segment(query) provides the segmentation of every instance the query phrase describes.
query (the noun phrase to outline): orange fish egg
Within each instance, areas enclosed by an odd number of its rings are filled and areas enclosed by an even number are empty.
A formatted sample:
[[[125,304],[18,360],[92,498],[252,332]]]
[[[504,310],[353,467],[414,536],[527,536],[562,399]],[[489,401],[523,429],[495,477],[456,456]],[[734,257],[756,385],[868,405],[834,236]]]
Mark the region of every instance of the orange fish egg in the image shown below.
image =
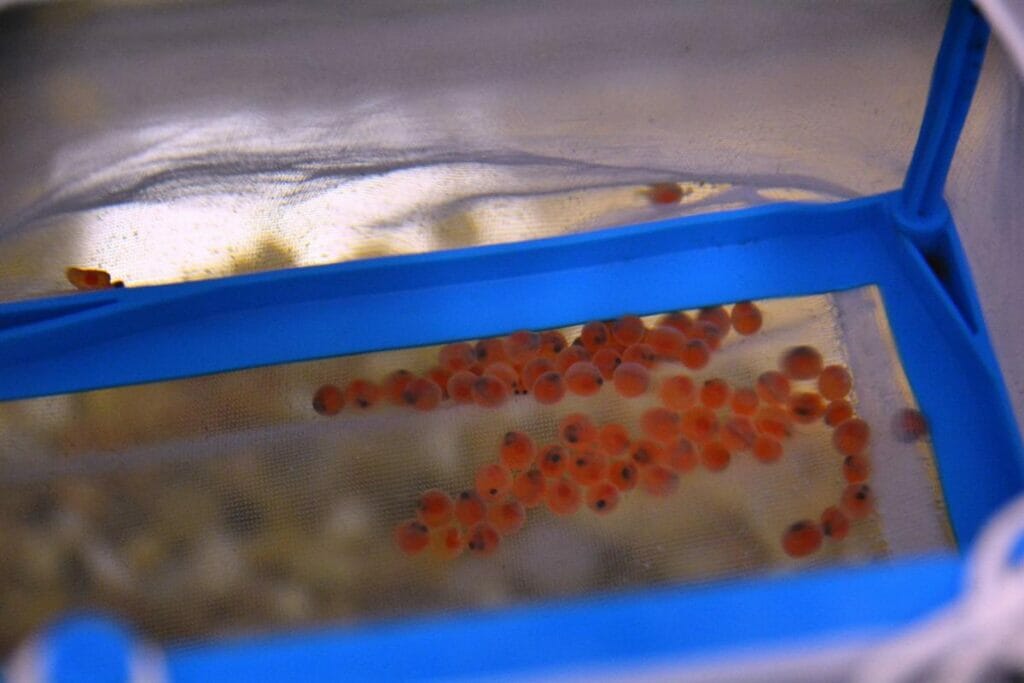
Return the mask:
[[[836,401],[842,399],[847,396],[852,387],[852,379],[846,368],[840,365],[829,365],[822,369],[817,382],[819,392],[826,399],[830,401]]]
[[[658,391],[660,399],[665,406],[674,410],[683,410],[691,406],[696,402],[698,394],[695,384],[690,378],[684,375],[675,375],[664,379],[661,383]]]
[[[629,450],[629,459],[636,465],[642,469],[646,467],[664,463],[666,461],[665,448],[653,440],[643,439],[632,444]]]
[[[611,512],[617,507],[620,496],[619,489],[610,482],[604,481],[596,484],[587,489],[585,496],[585,502],[590,509],[599,514],[606,514]]]
[[[621,364],[622,360],[619,352],[609,346],[598,350],[593,356],[592,362],[598,369],[603,379],[607,381],[612,380],[615,369]]]
[[[822,533],[818,526],[809,520],[803,520],[790,526],[782,536],[781,543],[783,549],[787,555],[796,558],[804,557],[817,551],[822,542]]]
[[[488,464],[482,466],[477,470],[475,478],[475,488],[477,493],[485,503],[494,503],[499,501],[511,490],[512,480],[509,470],[501,464]]]
[[[396,545],[400,551],[407,555],[415,555],[421,552],[429,546],[430,542],[430,533],[428,527],[418,520],[409,520],[398,525],[394,532],[394,540]]]
[[[644,323],[639,317],[632,315],[625,315],[609,323],[609,330],[614,341],[623,347],[627,347],[642,341],[646,334],[646,328]]]
[[[620,491],[629,491],[636,487],[638,479],[638,471],[636,466],[632,462],[621,460],[614,460],[609,464],[608,473],[608,481]]]
[[[823,360],[819,351],[811,345],[800,345],[787,350],[780,359],[779,368],[788,378],[796,380],[807,380],[814,379],[819,376],[823,368]]]
[[[700,449],[700,459],[705,469],[715,472],[721,471],[727,468],[731,460],[731,452],[721,443],[717,441],[712,441],[702,445]]]
[[[491,408],[495,408],[499,407],[505,403],[509,396],[510,390],[507,384],[503,381],[491,375],[485,375],[476,378],[472,386],[472,393],[474,403],[482,407]]]
[[[788,401],[791,389],[789,381],[785,376],[778,372],[774,371],[768,371],[760,375],[756,382],[756,391],[760,400],[777,405],[785,405]]]
[[[312,402],[313,409],[320,415],[329,416],[337,415],[343,409],[345,402],[344,395],[340,389],[333,385],[327,384],[318,388],[313,397]]]
[[[555,372],[556,368],[553,360],[545,357],[538,357],[526,364],[520,373],[522,385],[531,390],[539,377],[548,372]]]
[[[559,445],[554,444],[544,447],[540,452],[537,460],[539,469],[547,478],[557,478],[562,476],[566,469],[569,455],[565,448]]]
[[[731,390],[730,386],[725,380],[718,378],[714,378],[706,381],[702,386],[700,392],[700,401],[707,407],[714,410],[721,408],[726,404],[730,396]]]
[[[562,375],[557,372],[546,372],[536,379],[531,389],[535,400],[539,403],[546,405],[550,405],[555,404],[562,400],[566,392],[566,386]]]
[[[546,489],[546,482],[544,473],[536,467],[515,475],[512,487],[512,494],[526,508],[533,508],[540,504],[543,500]]]
[[[841,399],[829,403],[824,412],[824,421],[829,427],[834,427],[851,418],[854,416],[853,408],[848,401]]]
[[[380,389],[374,384],[362,379],[358,379],[351,382],[345,389],[345,403],[363,410],[369,409],[376,405],[380,398]]]
[[[654,366],[657,359],[657,355],[652,346],[643,342],[630,345],[624,349],[621,355],[621,359],[623,363],[633,363],[641,365],[648,369]]]
[[[447,388],[447,392],[450,398],[455,402],[461,404],[466,404],[474,402],[474,385],[478,377],[473,373],[467,370],[461,370],[453,373],[448,381]]]
[[[519,531],[526,522],[526,511],[522,504],[515,500],[508,500],[488,508],[488,522],[503,536],[511,535]]]
[[[490,338],[477,341],[474,347],[474,352],[477,364],[484,366],[494,362],[507,361],[503,340],[500,338]]]
[[[651,381],[650,374],[646,367],[638,363],[628,362],[623,362],[615,371],[613,375],[613,384],[618,394],[624,397],[631,398],[643,395],[649,387]]]
[[[753,423],[756,430],[761,434],[779,440],[787,438],[791,435],[791,424],[788,412],[773,406],[767,406],[760,409],[754,418]]]
[[[870,429],[867,423],[857,418],[852,418],[843,422],[836,427],[833,433],[832,443],[839,452],[845,455],[859,455],[866,449],[870,438]]]
[[[570,413],[560,420],[558,433],[562,442],[572,447],[576,447],[596,442],[598,431],[592,420],[581,413]]]
[[[789,414],[795,422],[802,424],[810,424],[815,422],[822,417],[825,409],[825,405],[821,398],[817,393],[811,392],[800,392],[791,395],[788,404]]]
[[[567,389],[572,393],[579,396],[590,396],[599,392],[604,381],[599,369],[591,362],[577,362],[566,371],[564,378]]]
[[[730,403],[730,407],[735,414],[749,417],[756,413],[759,403],[759,399],[757,394],[753,389],[747,388],[741,388],[735,390],[732,395]]]
[[[781,443],[773,438],[765,436],[759,436],[755,438],[752,447],[752,451],[755,458],[761,462],[766,463],[772,463],[778,461],[783,454],[783,449]]]
[[[671,469],[680,473],[687,473],[693,471],[699,465],[699,457],[696,448],[692,442],[685,438],[679,438],[667,447],[665,453],[666,464]]]
[[[673,312],[664,315],[658,321],[658,326],[666,326],[676,329],[689,339],[694,329],[694,322],[692,318],[684,312]]]
[[[540,335],[536,332],[521,330],[510,335],[504,339],[504,348],[508,363],[522,367],[540,352]]]
[[[851,520],[855,520],[863,518],[871,514],[874,508],[874,498],[873,493],[867,484],[861,483],[859,484],[851,484],[846,487],[841,495],[839,507]]]
[[[751,449],[757,437],[757,433],[749,419],[742,417],[734,417],[726,420],[721,426],[719,433],[719,438],[723,445],[731,451],[742,452]]]
[[[837,507],[832,506],[825,509],[822,514],[820,522],[821,528],[824,535],[836,541],[841,541],[847,536],[850,526],[849,520]]]
[[[645,341],[645,343],[651,347],[656,355],[663,358],[676,358],[681,352],[687,341],[687,337],[676,328],[669,326],[661,326],[659,325],[648,331]]]
[[[500,533],[490,524],[486,522],[482,522],[473,526],[468,532],[466,538],[466,546],[469,551],[475,555],[482,557],[486,557],[494,554],[500,545],[501,537]]]
[[[915,409],[906,408],[897,412],[892,421],[892,427],[894,435],[899,441],[906,443],[917,441],[927,436],[929,430],[927,422],[923,414]]]
[[[598,432],[598,438],[597,443],[600,451],[609,456],[617,456],[626,452],[630,444],[630,437],[625,427],[620,424],[614,423],[610,423],[601,427]]]
[[[556,330],[550,330],[540,333],[540,342],[539,352],[540,356],[552,361],[568,346],[568,342],[563,334]]]
[[[646,435],[657,441],[665,443],[675,440],[679,436],[680,424],[680,414],[665,408],[655,407],[647,410],[640,417],[641,428]]]
[[[665,182],[652,184],[646,188],[645,194],[651,203],[661,205],[678,203],[684,195],[683,191],[677,183]]]
[[[732,326],[738,334],[746,336],[754,334],[761,329],[763,320],[761,311],[756,305],[748,301],[736,303],[733,307],[730,316]]]
[[[408,406],[420,411],[429,411],[435,409],[440,403],[442,399],[442,390],[432,380],[421,378],[416,378],[407,383],[402,393],[403,403]]]
[[[581,345],[570,345],[557,355],[554,362],[557,370],[564,374],[574,365],[579,362],[587,362],[591,359],[589,352]]]
[[[536,447],[532,437],[520,431],[509,431],[503,437],[500,449],[500,458],[502,463],[511,470],[515,471],[528,469],[535,459],[536,453]]]
[[[844,477],[848,483],[863,483],[869,479],[871,470],[870,461],[864,455],[849,455],[844,458],[842,469]]]
[[[465,547],[465,539],[459,527],[455,526],[450,526],[445,528],[435,530],[431,535],[432,547],[435,555],[443,559],[452,559],[460,555],[463,551]]]
[[[697,370],[706,366],[710,360],[710,348],[704,340],[700,339],[691,339],[685,345],[679,355],[679,359],[682,364],[689,369],[693,370]]]
[[[728,311],[722,306],[716,306],[712,307],[707,307],[700,309],[697,318],[698,322],[708,322],[712,324],[717,328],[723,337],[726,336],[731,328],[731,317]]]
[[[110,274],[106,271],[98,269],[86,269],[74,267],[68,267],[65,272],[66,278],[76,289],[84,291],[102,290],[124,285],[122,283],[112,283]]]
[[[473,347],[469,343],[463,342],[458,342],[449,344],[441,348],[438,354],[438,362],[440,366],[452,372],[468,369],[476,363],[477,359],[476,353]]]
[[[450,372],[439,366],[435,366],[428,371],[427,376],[433,382],[438,385],[442,392],[442,399],[448,399],[449,395],[447,389],[448,382],[453,373]]]
[[[524,394],[525,390],[520,380],[519,373],[507,362],[500,361],[492,363],[485,368],[482,376],[489,377],[493,377],[504,383],[510,392],[514,394]]]
[[[640,470],[640,486],[647,494],[657,497],[667,497],[677,490],[679,483],[678,474],[665,466],[656,464]]]
[[[592,354],[598,350],[608,345],[611,341],[611,334],[604,322],[597,321],[592,321],[585,324],[582,328],[580,335],[580,339],[585,349]]]
[[[470,527],[486,518],[487,510],[487,505],[481,497],[475,491],[467,490],[461,492],[456,498],[454,504],[454,515],[457,521],[464,527]]]
[[[607,468],[607,458],[593,449],[585,448],[570,453],[567,470],[571,478],[582,486],[590,486],[605,479]]]
[[[549,510],[554,514],[563,516],[574,514],[581,504],[581,493],[577,484],[562,477],[554,482],[549,482],[545,498],[545,502]]]
[[[702,340],[710,351],[717,351],[720,347],[725,333],[714,323],[708,320],[697,320],[689,336],[691,340]]]
[[[429,527],[439,527],[446,524],[451,520],[454,513],[454,503],[447,493],[438,489],[429,489],[420,496],[417,507],[417,515],[422,522]]]
[[[380,385],[381,391],[383,395],[391,404],[401,406],[405,405],[403,394],[405,388],[416,376],[409,371],[404,369],[400,369],[389,374]]]
[[[718,432],[718,419],[714,412],[706,407],[698,405],[685,410],[681,417],[680,428],[682,435],[693,441],[703,442],[712,438]]]

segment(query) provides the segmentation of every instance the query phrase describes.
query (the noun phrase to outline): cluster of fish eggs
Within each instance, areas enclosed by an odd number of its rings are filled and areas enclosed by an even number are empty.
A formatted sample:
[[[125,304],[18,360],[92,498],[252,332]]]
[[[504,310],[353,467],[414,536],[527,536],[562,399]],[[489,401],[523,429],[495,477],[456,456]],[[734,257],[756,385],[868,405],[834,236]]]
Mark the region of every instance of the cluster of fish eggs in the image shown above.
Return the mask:
[[[848,535],[851,521],[872,515],[875,503],[869,483],[871,428],[855,411],[849,399],[854,380],[842,364],[827,364],[815,346],[801,345],[784,350],[775,368],[759,374],[752,386],[735,386],[717,376],[698,383],[687,372],[704,368],[730,332],[746,336],[760,332],[764,315],[753,301],[701,309],[695,316],[682,312],[667,313],[649,328],[640,317],[628,315],[609,321],[589,321],[571,343],[559,331],[519,331],[505,337],[449,344],[439,349],[437,365],[421,376],[399,369],[378,382],[359,378],[344,386],[322,385],[313,396],[313,408],[322,415],[336,415],[344,410],[367,411],[383,402],[426,412],[447,403],[497,408],[518,395],[545,405],[557,404],[568,394],[586,397],[599,393],[607,383],[621,398],[632,399],[654,394],[658,404],[642,412],[634,433],[618,422],[599,424],[586,414],[575,412],[563,418],[548,443],[538,443],[522,430],[509,430],[499,442],[495,460],[480,466],[471,485],[453,495],[439,489],[424,490],[415,505],[415,516],[399,525],[393,534],[397,547],[409,556],[427,551],[450,559],[465,552],[486,557],[497,551],[503,538],[520,531],[532,509],[563,517],[584,509],[602,516],[616,511],[622,498],[636,491],[655,497],[672,496],[684,476],[698,468],[722,473],[734,458],[746,454],[766,465],[780,460],[796,426],[823,422],[831,431],[846,485],[835,504],[824,509],[819,518],[794,521],[779,539],[782,549],[793,558],[811,555],[828,539],[837,543]],[[919,413],[907,409],[898,421],[907,440],[921,437],[927,429]],[[654,368],[676,365],[681,371],[655,379]]]

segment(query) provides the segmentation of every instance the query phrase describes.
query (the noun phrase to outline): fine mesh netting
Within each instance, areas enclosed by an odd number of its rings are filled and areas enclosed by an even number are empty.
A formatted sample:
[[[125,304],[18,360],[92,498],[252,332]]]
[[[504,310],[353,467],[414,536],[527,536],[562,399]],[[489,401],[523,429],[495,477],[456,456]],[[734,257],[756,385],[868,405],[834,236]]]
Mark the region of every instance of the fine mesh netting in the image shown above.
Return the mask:
[[[458,403],[459,384],[436,371],[441,347],[406,349],[284,365],[195,378],[0,404],[0,585],[0,644],[6,650],[44,621],[72,607],[92,606],[123,615],[153,638],[166,642],[304,624],[352,622],[509,605],[538,600],[859,562],[953,547],[928,435],[895,353],[878,290],[869,287],[833,294],[755,302],[764,325],[725,334],[717,311],[643,318],[655,358],[614,331],[599,362],[600,338],[585,335],[601,384],[578,355],[579,326],[561,330],[566,346],[526,392],[495,390],[493,383],[469,383],[469,403]],[[452,520],[436,496],[417,512],[422,493],[439,490],[460,501],[460,492],[474,490],[480,468],[511,460],[501,452],[509,431],[530,436],[539,449],[561,442],[568,469],[554,475],[529,456],[518,467],[541,470],[542,495],[519,481],[498,491],[482,523],[463,507]],[[790,379],[788,396],[762,375],[782,369],[797,377],[816,375],[821,366],[789,352],[802,346],[816,349],[824,366],[836,365],[853,377],[850,392],[819,386],[833,403],[817,402],[818,379]],[[576,413],[599,427],[621,424],[631,440],[620,452],[603,438],[570,440],[561,427]],[[548,353],[520,333],[499,344],[513,365]],[[502,377],[492,353],[466,370],[472,378]],[[405,384],[388,395],[398,369],[438,381]],[[758,398],[752,412],[732,401],[747,388]],[[681,375],[691,379],[698,393],[668,392]],[[847,399],[852,415],[832,427],[835,407]],[[661,321],[687,329],[679,349]],[[537,383],[558,380],[568,389],[561,398]],[[680,421],[644,418],[663,405]],[[632,464],[635,488],[613,474]],[[728,385],[724,404],[704,387]],[[848,426],[860,420],[870,428],[869,438]],[[440,358],[448,363],[461,347],[446,347]],[[573,467],[581,454],[598,468]],[[484,477],[480,495],[489,496],[493,479]],[[384,389],[377,398],[358,379]],[[618,367],[603,360],[614,353],[624,360]],[[710,411],[718,426],[696,419]],[[525,367],[509,386],[522,385]]]
[[[66,267],[101,268],[129,287],[526,239],[716,210],[734,209],[785,201],[834,201],[898,188],[914,142],[947,9],[942,2],[764,3],[739,0],[711,3],[582,1],[522,2],[384,2],[66,3],[9,9],[0,20],[0,302],[70,291]],[[677,193],[651,202],[651,186],[671,182]]]

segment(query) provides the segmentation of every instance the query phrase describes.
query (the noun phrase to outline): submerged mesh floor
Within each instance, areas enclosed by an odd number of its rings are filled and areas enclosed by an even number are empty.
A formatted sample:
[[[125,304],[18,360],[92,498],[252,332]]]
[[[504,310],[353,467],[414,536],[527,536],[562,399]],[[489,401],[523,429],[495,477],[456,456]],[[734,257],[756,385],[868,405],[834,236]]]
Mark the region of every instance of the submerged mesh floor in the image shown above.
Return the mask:
[[[551,598],[855,562],[953,547],[928,438],[913,420],[900,426],[893,418],[916,407],[892,343],[879,293],[871,287],[827,295],[756,302],[764,327],[747,337],[731,330],[703,368],[688,368],[674,357],[658,359],[648,372],[650,386],[637,397],[624,397],[625,376],[606,380],[591,396],[567,395],[556,403],[539,403],[537,391],[511,395],[497,408],[443,399],[430,411],[381,401],[363,410],[351,399],[332,417],[315,412],[312,397],[326,383],[344,390],[357,378],[379,383],[398,368],[423,376],[438,364],[438,346],[291,364],[190,379],[0,404],[0,617],[0,646],[7,650],[44,621],[71,607],[90,606],[123,615],[151,637],[166,642],[308,624],[349,622],[515,604]],[[847,397],[856,416],[871,426],[868,443],[824,423],[819,410],[765,412],[764,391],[748,437],[725,434],[732,408],[718,409],[719,431],[709,438],[733,448],[727,466],[692,433],[693,455],[637,464],[638,488],[606,496],[610,512],[596,514],[587,488],[575,513],[556,516],[543,501],[518,520],[519,507],[489,513],[500,537],[445,521],[420,543],[417,501],[426,490],[439,489],[453,496],[473,488],[476,471],[497,462],[507,431],[524,432],[540,447],[559,442],[559,422],[577,412],[598,425],[621,424],[635,444],[646,437],[643,413],[662,404],[667,378],[686,374],[699,390],[708,379],[724,379],[732,389],[755,388],[762,373],[777,370],[788,348],[812,345],[826,364],[847,367],[854,383]],[[776,459],[750,451],[755,437],[778,440],[783,455]],[[866,491],[841,450],[855,452],[870,465]],[[845,538],[834,517],[823,527],[821,514],[834,505],[851,524]],[[793,380],[790,395],[817,391],[817,380]],[[596,460],[629,462],[631,450],[610,458],[595,446]],[[680,437],[670,423],[666,449],[677,448]],[[572,389],[584,387],[586,377],[569,371]],[[398,392],[399,402],[420,400],[417,392]],[[581,332],[577,327],[561,330],[570,344]],[[759,419],[767,414],[783,425],[762,427]],[[455,546],[445,551],[443,540],[449,527]],[[683,412],[683,438],[693,426]],[[659,323],[656,316],[644,319],[649,331]],[[550,492],[558,480],[542,478]],[[587,476],[574,470],[566,482]]]

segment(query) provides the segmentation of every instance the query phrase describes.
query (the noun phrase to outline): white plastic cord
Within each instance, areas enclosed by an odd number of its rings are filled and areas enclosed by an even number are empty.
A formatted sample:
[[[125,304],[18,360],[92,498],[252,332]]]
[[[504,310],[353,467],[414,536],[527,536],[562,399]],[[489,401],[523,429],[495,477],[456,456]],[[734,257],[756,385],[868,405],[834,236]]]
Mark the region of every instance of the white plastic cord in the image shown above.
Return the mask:
[[[1024,495],[1006,507],[987,526],[971,555],[967,570],[964,596],[954,605],[922,626],[866,654],[866,661],[855,677],[856,682],[891,683],[928,680],[940,683],[966,683],[982,680],[998,667],[1019,664],[1021,639],[1024,634],[1024,565],[1012,563],[1012,554],[1024,537]]]

